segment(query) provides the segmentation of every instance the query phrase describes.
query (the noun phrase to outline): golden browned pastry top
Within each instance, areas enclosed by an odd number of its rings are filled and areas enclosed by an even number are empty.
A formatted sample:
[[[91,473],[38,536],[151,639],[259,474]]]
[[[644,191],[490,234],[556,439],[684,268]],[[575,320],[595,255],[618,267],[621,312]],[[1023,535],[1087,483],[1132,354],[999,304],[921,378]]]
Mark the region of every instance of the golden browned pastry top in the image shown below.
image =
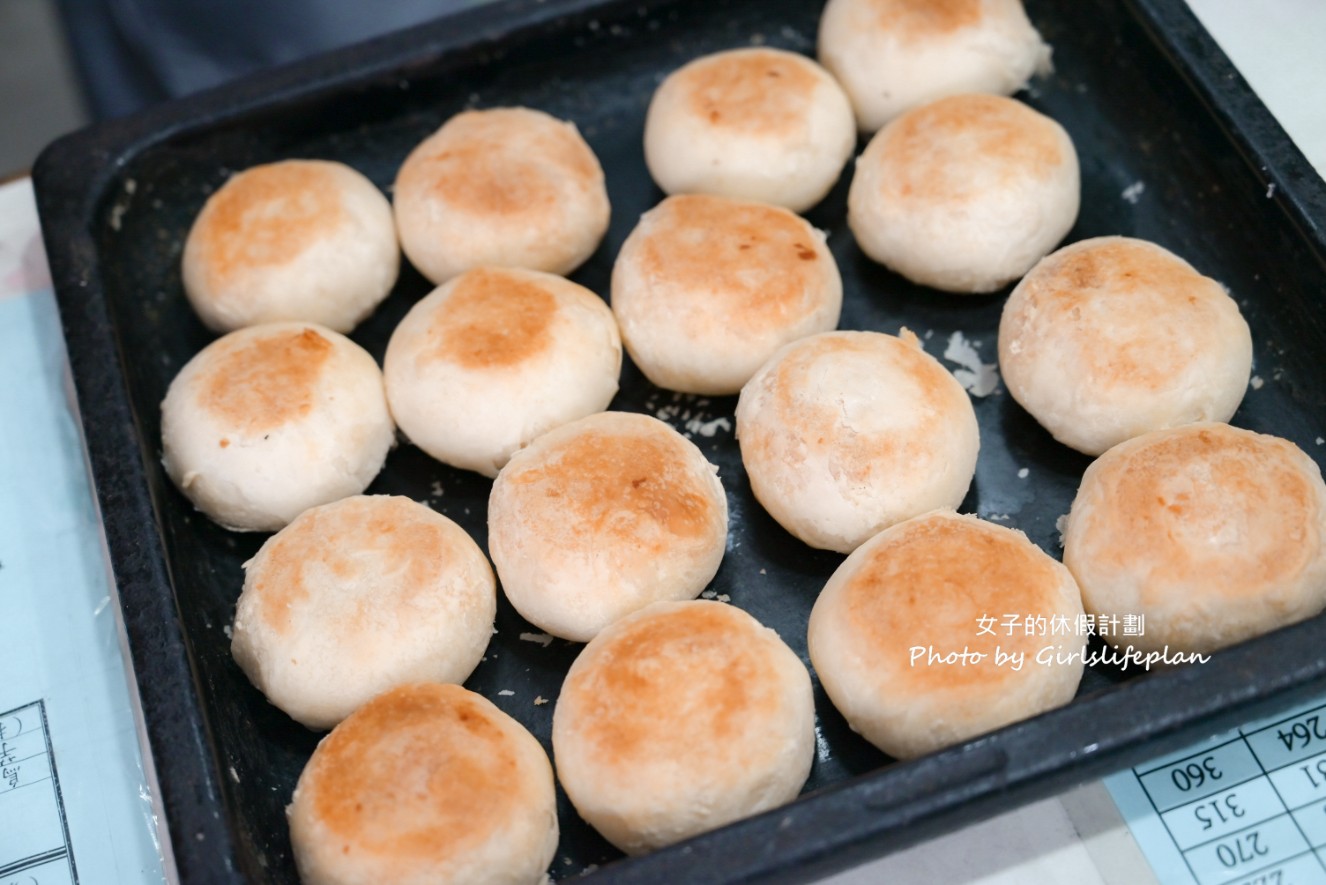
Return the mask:
[[[538,800],[533,787],[524,779],[517,748],[506,724],[495,718],[496,708],[457,685],[415,684],[395,688],[375,698],[347,718],[320,744],[301,780],[300,790],[310,790],[313,815],[332,836],[347,840],[346,852],[363,852],[398,860],[405,868],[415,858],[440,863],[468,853],[506,825],[514,810]]]

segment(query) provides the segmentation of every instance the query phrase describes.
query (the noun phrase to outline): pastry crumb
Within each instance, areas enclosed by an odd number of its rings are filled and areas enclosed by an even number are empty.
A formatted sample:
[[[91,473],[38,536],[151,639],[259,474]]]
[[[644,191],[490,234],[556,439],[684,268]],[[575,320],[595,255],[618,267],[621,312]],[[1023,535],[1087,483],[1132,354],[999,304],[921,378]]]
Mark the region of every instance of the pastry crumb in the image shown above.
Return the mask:
[[[998,372],[996,364],[983,363],[976,349],[980,343],[968,340],[961,331],[955,331],[950,337],[943,355],[944,360],[957,364],[960,368],[953,370],[953,376],[973,397],[984,397],[994,392],[998,385]]]

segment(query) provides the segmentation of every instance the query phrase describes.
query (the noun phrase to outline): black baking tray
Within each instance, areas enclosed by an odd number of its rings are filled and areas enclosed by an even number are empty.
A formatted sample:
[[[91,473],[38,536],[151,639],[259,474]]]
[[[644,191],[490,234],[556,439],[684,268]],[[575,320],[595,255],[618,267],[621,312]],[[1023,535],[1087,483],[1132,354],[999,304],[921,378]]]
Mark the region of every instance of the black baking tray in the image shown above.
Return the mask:
[[[663,75],[699,53],[762,43],[812,54],[821,0],[510,0],[259,76],[62,139],[41,155],[33,175],[94,478],[175,861],[184,882],[296,881],[283,813],[299,771],[318,739],[265,702],[230,659],[228,632],[245,562],[264,538],[225,532],[191,510],[159,466],[159,403],[173,374],[211,339],[184,300],[178,267],[183,236],[206,197],[234,170],[285,157],[345,160],[386,190],[411,147],[461,108],[523,104],[575,121],[606,167],[614,221],[602,246],[574,278],[606,296],[613,256],[641,213],[661,199],[644,166],[640,136],[648,98]],[[1028,12],[1055,48],[1055,70],[1021,97],[1063,123],[1076,142],[1082,162],[1082,213],[1068,239],[1119,233],[1158,241],[1230,287],[1253,328],[1259,389],[1251,390],[1234,423],[1290,438],[1320,461],[1326,449],[1326,334],[1319,302],[1326,285],[1326,188],[1180,0],[1027,0]],[[1019,802],[1098,776],[1189,738],[1326,689],[1326,617],[1218,653],[1209,664],[1142,676],[1101,666],[1090,668],[1072,705],[920,760],[895,763],[852,733],[815,683],[821,748],[803,797],[792,805],[639,859],[624,861],[559,799],[563,836],[551,873],[630,882],[781,881],[813,878]],[[730,499],[730,550],[711,588],[773,627],[806,660],[805,622],[816,593],[843,557],[805,547],[782,531],[753,500],[730,429],[710,423],[715,435],[694,437],[719,468]],[[1067,511],[1087,459],[1056,443],[1001,390],[975,403],[983,439],[975,484],[962,509],[1023,529],[1042,548],[1059,555],[1056,519]],[[828,234],[846,284],[842,328],[914,329],[936,357],[959,331],[992,363],[1002,296],[952,297],[917,288],[863,258],[844,225],[848,168],[841,183],[808,217]],[[503,600],[490,653],[467,684],[521,720],[548,748],[552,703],[577,645],[522,641],[530,628]],[[488,480],[444,467],[401,444],[369,491],[412,495],[454,518],[485,544]],[[734,397],[702,401],[654,389],[628,362],[614,408],[661,413],[681,430],[733,414]],[[389,301],[352,336],[380,359],[394,324],[431,287],[407,267]]]

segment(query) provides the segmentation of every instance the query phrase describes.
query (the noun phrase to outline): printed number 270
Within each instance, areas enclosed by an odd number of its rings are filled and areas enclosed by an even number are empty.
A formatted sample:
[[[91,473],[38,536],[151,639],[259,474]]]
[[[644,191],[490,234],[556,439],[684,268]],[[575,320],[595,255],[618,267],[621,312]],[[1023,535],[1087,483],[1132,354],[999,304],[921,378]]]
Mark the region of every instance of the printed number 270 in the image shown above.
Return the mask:
[[[1228,842],[1217,845],[1216,854],[1221,864],[1228,868],[1232,868],[1269,854],[1269,848],[1261,844],[1259,832],[1253,831]]]

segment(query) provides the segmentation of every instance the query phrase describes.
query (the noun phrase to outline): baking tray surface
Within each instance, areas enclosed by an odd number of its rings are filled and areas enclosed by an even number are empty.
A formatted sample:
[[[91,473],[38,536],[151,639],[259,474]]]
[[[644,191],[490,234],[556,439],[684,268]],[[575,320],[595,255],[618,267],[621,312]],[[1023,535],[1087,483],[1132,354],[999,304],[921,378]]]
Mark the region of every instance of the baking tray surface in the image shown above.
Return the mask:
[[[185,882],[295,881],[283,809],[317,737],[266,703],[230,659],[228,631],[246,562],[265,537],[225,532],[194,511],[166,479],[159,462],[159,403],[173,375],[211,339],[183,297],[178,266],[184,235],[203,202],[233,171],[279,158],[312,157],[346,161],[387,191],[409,149],[454,113],[469,107],[527,105],[576,122],[605,167],[614,220],[601,248],[572,278],[606,296],[613,257],[640,215],[662,198],[645,169],[641,141],[647,101],[663,76],[694,56],[757,43],[811,54],[821,3],[812,0],[689,0],[626,2],[512,0],[273,72],[61,140],[43,155],[34,175],[86,436],[177,865]],[[1326,430],[1326,334],[1317,304],[1326,278],[1322,184],[1178,0],[1027,1],[1029,14],[1054,48],[1055,70],[1020,97],[1067,128],[1082,158],[1082,213],[1068,240],[1118,233],[1157,241],[1226,284],[1254,330],[1257,381],[1233,423],[1287,437],[1321,461]],[[1326,621],[1320,618],[1217,655],[1209,664],[1141,678],[1103,665],[1089,669],[1074,704],[919,761],[896,764],[851,732],[816,683],[819,752],[802,801],[642,859],[625,862],[560,799],[562,841],[551,871],[558,879],[596,868],[596,878],[649,882],[805,879],[1102,772],[1321,685]],[[690,398],[654,388],[627,362],[614,408],[655,414],[690,436],[720,469],[732,514],[729,551],[710,589],[774,628],[806,662],[805,623],[816,594],[843,557],[804,546],[785,533],[753,499],[731,430],[735,398]],[[954,297],[915,287],[862,256],[844,224],[850,168],[809,220],[827,233],[845,282],[842,329],[915,330],[930,353],[959,370],[965,342],[982,362],[993,363],[1002,296]],[[1054,442],[1001,388],[974,401],[983,438],[977,476],[962,510],[1021,529],[1051,554],[1060,554],[1057,519],[1066,512],[1088,459]],[[548,748],[554,698],[579,645],[545,641],[502,600],[493,645],[468,684],[514,715]],[[487,479],[441,466],[410,445],[400,445],[368,492],[410,495],[457,520],[486,548]],[[407,265],[389,301],[351,336],[380,360],[394,325],[432,287]]]

